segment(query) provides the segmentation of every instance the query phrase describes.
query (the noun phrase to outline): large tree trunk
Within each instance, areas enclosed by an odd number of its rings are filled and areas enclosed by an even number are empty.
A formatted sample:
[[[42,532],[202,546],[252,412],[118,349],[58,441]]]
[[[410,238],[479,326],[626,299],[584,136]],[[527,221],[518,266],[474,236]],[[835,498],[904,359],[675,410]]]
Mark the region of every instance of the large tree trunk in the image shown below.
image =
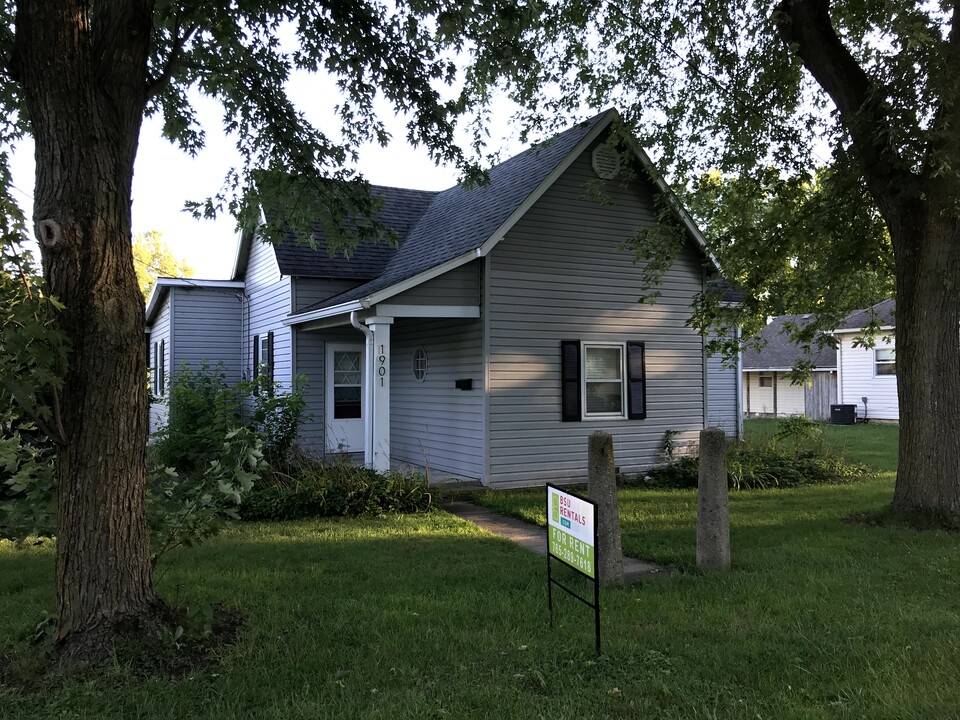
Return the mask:
[[[134,160],[146,97],[146,62],[152,24],[152,3],[129,0],[97,4],[94,13],[85,0],[19,0],[17,9],[14,69],[23,88],[36,144],[35,230],[42,245],[44,274],[49,290],[67,307],[58,317],[72,344],[60,408],[65,437],[58,454],[58,528],[56,562],[57,641],[66,662],[101,662],[108,656],[117,630],[131,623],[153,625],[159,605],[153,589],[145,508],[146,379],[143,306],[133,266],[131,247],[131,189]]]
[[[896,342],[900,429],[898,472],[893,504],[895,513],[907,516],[937,516],[960,523],[960,350],[960,238],[956,221],[934,199],[917,204],[917,210],[907,213],[889,226],[896,256]]]

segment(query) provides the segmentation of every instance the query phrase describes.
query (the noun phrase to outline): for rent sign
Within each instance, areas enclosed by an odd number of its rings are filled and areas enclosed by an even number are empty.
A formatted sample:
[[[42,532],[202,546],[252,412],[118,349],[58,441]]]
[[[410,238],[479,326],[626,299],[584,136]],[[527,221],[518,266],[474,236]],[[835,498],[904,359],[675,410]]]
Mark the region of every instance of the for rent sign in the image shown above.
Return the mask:
[[[595,579],[596,566],[595,559],[595,507],[593,503],[548,484],[547,490],[548,526],[548,552],[552,555],[590,578]]]

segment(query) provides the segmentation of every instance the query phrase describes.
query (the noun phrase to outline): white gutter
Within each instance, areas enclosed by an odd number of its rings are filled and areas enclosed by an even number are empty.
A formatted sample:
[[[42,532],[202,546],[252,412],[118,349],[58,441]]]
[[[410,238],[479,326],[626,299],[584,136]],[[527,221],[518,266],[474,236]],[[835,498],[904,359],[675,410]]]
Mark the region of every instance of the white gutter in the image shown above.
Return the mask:
[[[364,424],[364,459],[365,467],[369,468],[373,467],[373,420],[372,416],[373,404],[374,360],[374,341],[373,332],[359,321],[358,311],[354,310],[350,314],[350,321],[352,326],[363,333],[366,339],[364,360],[364,403],[362,412]]]
[[[350,301],[350,302],[295,315],[288,316],[282,320],[282,324],[286,326],[296,325],[347,313],[348,312],[352,314],[358,311],[367,309],[361,301]]]

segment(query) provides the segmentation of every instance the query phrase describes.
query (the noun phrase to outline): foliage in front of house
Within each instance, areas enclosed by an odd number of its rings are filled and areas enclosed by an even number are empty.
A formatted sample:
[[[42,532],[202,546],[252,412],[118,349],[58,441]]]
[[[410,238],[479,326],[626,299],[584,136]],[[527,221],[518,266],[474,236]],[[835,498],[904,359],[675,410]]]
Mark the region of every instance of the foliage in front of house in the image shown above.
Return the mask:
[[[794,487],[815,484],[837,484],[853,482],[870,477],[875,473],[865,465],[847,462],[841,454],[824,443],[821,425],[803,416],[794,416],[780,421],[778,432],[768,439],[730,442],[727,452],[728,485],[734,490]],[[698,484],[699,462],[697,456],[688,456],[668,463],[650,472],[646,479],[647,484],[656,487],[695,488]]]
[[[428,512],[434,508],[434,500],[427,479],[420,474],[406,475],[395,472],[380,474],[370,469],[344,464],[326,464],[316,461],[304,461],[292,470],[292,474],[283,478],[273,474],[273,482],[265,482],[246,496],[240,508],[240,517],[245,520],[274,521],[326,516],[354,516],[381,515],[387,513],[413,513]]]

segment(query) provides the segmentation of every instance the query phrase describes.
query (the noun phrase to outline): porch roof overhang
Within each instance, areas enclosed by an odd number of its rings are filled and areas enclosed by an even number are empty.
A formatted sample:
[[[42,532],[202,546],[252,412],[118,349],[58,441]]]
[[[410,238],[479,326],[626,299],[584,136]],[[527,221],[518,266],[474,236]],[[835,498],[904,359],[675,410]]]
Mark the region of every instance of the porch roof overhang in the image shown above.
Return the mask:
[[[375,307],[377,315],[388,315],[393,317],[476,318],[480,316],[479,299],[476,304],[458,305],[385,304],[384,301],[425,282],[483,256],[482,250],[478,248],[433,268],[359,299],[349,301],[339,304],[300,313],[292,313],[282,320],[285,326],[298,326],[302,329],[314,329],[349,323],[350,313],[372,311]]]

